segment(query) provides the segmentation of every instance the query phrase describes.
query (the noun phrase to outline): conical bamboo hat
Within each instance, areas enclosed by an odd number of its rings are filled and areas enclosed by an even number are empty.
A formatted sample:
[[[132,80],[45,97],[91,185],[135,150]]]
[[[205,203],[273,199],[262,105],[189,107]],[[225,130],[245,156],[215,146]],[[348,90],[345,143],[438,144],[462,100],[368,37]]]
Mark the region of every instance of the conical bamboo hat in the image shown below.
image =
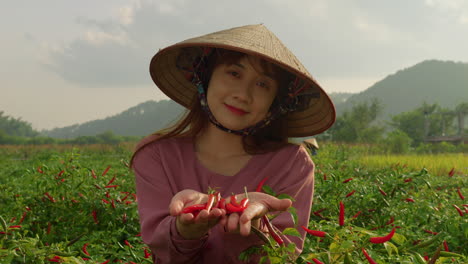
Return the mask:
[[[200,48],[200,53],[204,47],[219,48],[241,52],[251,55],[258,56],[269,62],[273,63],[310,84],[311,88],[316,90],[318,96],[310,100],[307,107],[287,114],[288,137],[302,137],[316,135],[330,128],[334,122],[336,115],[334,106],[330,98],[296,57],[274,34],[263,25],[249,25],[220,31],[189,39],[159,50],[152,59],[150,65],[150,73],[153,80],[160,90],[173,100],[185,107],[189,106],[194,96],[197,96],[197,90],[194,84],[187,80],[183,73],[177,66],[177,59],[185,48]]]

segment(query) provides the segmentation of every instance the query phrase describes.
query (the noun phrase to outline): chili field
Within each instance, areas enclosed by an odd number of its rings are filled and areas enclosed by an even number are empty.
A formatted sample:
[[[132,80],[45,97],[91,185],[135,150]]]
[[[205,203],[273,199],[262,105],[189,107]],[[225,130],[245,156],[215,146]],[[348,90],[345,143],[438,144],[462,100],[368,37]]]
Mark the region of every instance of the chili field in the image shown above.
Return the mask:
[[[296,229],[306,228],[310,230],[302,253],[295,263],[468,263],[468,205],[463,195],[468,195],[466,164],[447,170],[437,170],[391,162],[375,166],[365,165],[357,158],[359,154],[346,147],[334,145],[323,145],[318,155],[312,157],[316,165],[315,194],[308,227],[295,226]],[[128,166],[133,144],[114,146],[44,146],[40,147],[0,146],[0,263],[152,263],[149,250],[142,242],[139,231],[137,208],[138,199],[135,193],[134,178]],[[271,249],[265,249],[270,257],[270,263],[286,263],[288,248],[281,250],[272,243]],[[290,229],[283,232],[292,235],[296,233]],[[267,181],[263,189],[268,190]]]

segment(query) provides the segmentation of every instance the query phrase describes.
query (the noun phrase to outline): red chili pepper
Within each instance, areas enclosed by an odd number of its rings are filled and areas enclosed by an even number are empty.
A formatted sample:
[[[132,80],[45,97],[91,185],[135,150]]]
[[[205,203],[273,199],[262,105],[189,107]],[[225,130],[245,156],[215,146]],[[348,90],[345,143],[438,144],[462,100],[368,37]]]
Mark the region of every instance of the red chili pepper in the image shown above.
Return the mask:
[[[344,225],[344,219],[345,209],[344,205],[341,200],[340,203],[339,208],[340,206],[339,215],[339,225],[342,226]]]
[[[405,201],[410,202],[415,202],[415,200],[411,198],[406,198]]]
[[[264,184],[268,178],[268,176],[265,177],[261,180],[257,186],[256,190],[254,191],[258,192],[261,192],[262,190],[262,188]]]
[[[215,200],[215,196],[213,194],[209,194],[208,196],[208,200],[204,209],[206,209],[209,213],[210,211],[213,206]]]
[[[455,207],[461,217],[462,216],[465,214],[463,212],[457,205],[453,204],[453,207]]]
[[[110,202],[105,199],[101,199],[104,203],[109,204]]]
[[[246,208],[248,204],[249,200],[248,198],[243,198],[245,199],[242,199],[240,203],[240,207]]]
[[[239,205],[239,207],[235,206],[230,203],[229,203],[225,205],[227,213],[234,213],[243,212],[245,208],[244,207],[240,207]]]
[[[60,177],[64,172],[64,170],[61,170],[57,176]]]
[[[343,183],[346,183],[352,180],[353,180],[353,178],[349,178],[345,180],[344,179]]]
[[[321,217],[322,215],[320,213],[326,210],[327,210],[327,208],[323,208],[319,210],[318,210],[312,213],[315,215]]]
[[[396,228],[393,228],[389,234],[385,236],[379,237],[372,237],[370,238],[370,242],[375,244],[379,243],[383,243],[389,241],[393,236],[396,230]]]
[[[387,196],[387,193],[384,191],[379,187],[379,191],[383,196]]]
[[[325,236],[327,233],[323,231],[312,230],[307,228],[304,226],[301,227],[308,233],[314,236],[321,237],[325,237]]]
[[[346,198],[354,194],[355,192],[355,190],[352,191],[346,195]]]
[[[317,264],[325,264],[319,260],[315,258],[313,258],[312,261]]]
[[[392,215],[390,219],[385,225],[389,225],[393,223],[394,222],[394,218]]]
[[[219,204],[219,208],[222,209],[226,210],[225,203],[225,199],[223,198],[221,198]]]
[[[119,186],[120,185],[108,185],[103,188],[115,188]]]
[[[458,187],[457,192],[461,200],[464,200],[464,197],[461,192],[460,187],[459,189]]]
[[[324,173],[323,178],[324,181],[328,180],[327,179],[327,174]]]
[[[60,263],[61,261],[61,260],[60,256],[54,256],[54,257],[47,260],[50,262],[56,262]]]
[[[413,181],[412,180],[412,178],[408,178],[404,180],[405,183]]]
[[[357,218],[362,212],[363,211],[359,211],[351,218],[353,219]]]
[[[106,264],[110,262],[110,260],[105,260],[107,261],[100,263],[102,264]]]
[[[444,239],[443,243],[445,251],[450,252],[449,248],[448,247],[447,241],[445,240]]]
[[[23,212],[22,216],[19,222],[20,225],[24,220],[27,214],[27,211],[26,211],[24,212]]]
[[[41,167],[40,165],[37,169],[38,172],[42,174],[43,172],[41,168]]]
[[[231,195],[230,198],[230,203],[235,206],[238,207],[240,207],[240,204],[237,202],[236,195]]]
[[[146,248],[144,250],[144,258],[149,258],[151,255],[152,254],[148,252]]]
[[[378,263],[374,261],[363,247],[362,250],[362,251],[366,258],[370,264],[376,264]]]
[[[449,171],[448,176],[451,177],[453,176],[455,172],[455,168],[454,167]]]
[[[94,209],[92,212],[92,216],[95,223],[96,224],[98,224],[97,213]]]
[[[263,215],[262,218],[263,222],[266,226],[269,232],[273,239],[277,242],[279,246],[283,246],[284,244],[284,242],[280,235],[275,231],[271,223],[266,215]]]
[[[16,228],[21,228],[21,225],[13,225],[8,227],[11,229]]]
[[[202,210],[206,208],[206,204],[197,204],[190,206],[183,209],[182,212],[183,213],[193,213],[193,212]]]
[[[82,248],[83,253],[88,256],[90,256],[90,255],[87,250],[87,246],[90,244],[86,243],[85,243]]]
[[[115,181],[116,177],[115,175],[107,184],[108,185],[109,185]]]
[[[126,240],[124,240],[125,245],[129,246],[129,247],[133,248],[133,246]]]
[[[110,164],[104,171],[102,174],[102,176],[105,176],[111,167]]]
[[[425,229],[424,232],[434,235],[437,235],[438,233],[439,232],[435,232],[428,230]]]
[[[47,192],[43,195],[46,195],[51,202],[54,203],[56,202],[54,198]]]

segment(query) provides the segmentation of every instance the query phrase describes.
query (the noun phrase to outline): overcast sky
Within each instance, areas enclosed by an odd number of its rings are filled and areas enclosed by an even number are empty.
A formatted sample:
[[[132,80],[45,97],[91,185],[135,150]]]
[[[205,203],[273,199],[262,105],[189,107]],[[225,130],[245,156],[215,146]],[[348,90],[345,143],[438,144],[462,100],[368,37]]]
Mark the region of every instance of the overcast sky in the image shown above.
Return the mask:
[[[0,110],[11,116],[30,122],[35,129],[50,129],[107,117],[118,113],[147,100],[167,99],[152,82],[148,72],[149,61],[158,49],[191,37],[242,25],[262,23],[277,35],[302,62],[327,92],[360,92],[387,76],[425,60],[432,59],[468,62],[468,0],[238,0],[234,1],[212,0],[42,0],[12,0],[3,2],[0,14]]]

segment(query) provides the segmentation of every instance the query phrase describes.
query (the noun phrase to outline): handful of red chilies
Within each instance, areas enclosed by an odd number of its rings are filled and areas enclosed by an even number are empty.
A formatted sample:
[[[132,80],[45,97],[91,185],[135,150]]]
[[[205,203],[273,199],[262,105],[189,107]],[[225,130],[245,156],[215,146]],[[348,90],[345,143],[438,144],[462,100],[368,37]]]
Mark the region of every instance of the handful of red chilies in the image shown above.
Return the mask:
[[[216,192],[208,195],[208,201],[203,204],[197,204],[189,206],[183,209],[181,213],[192,213],[196,217],[201,210],[207,210],[209,213],[212,208],[217,208],[226,210],[226,214],[237,213],[241,214],[247,207],[250,199],[246,198],[242,199],[239,203],[237,200],[236,195],[231,195],[228,203],[225,198],[221,198],[220,192]]]

